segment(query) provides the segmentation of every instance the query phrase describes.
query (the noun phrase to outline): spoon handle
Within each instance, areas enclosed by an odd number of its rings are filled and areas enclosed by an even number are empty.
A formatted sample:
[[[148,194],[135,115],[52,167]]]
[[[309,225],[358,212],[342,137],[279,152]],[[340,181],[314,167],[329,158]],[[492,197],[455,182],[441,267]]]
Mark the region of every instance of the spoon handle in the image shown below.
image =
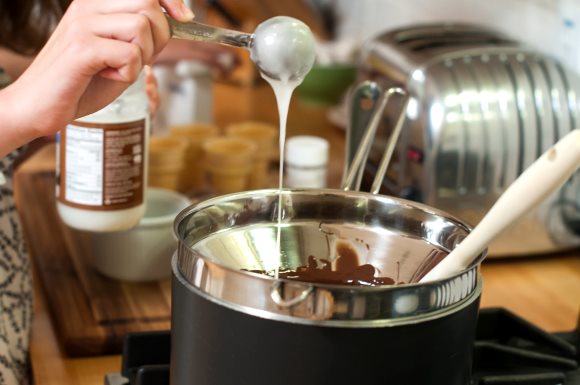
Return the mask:
[[[209,42],[236,47],[249,48],[253,35],[251,34],[241,32],[212,26],[196,22],[197,21],[183,22],[179,22],[166,15],[167,20],[169,24],[172,38],[204,42]]]
[[[536,206],[546,197],[566,182],[580,165],[580,129],[576,129],[565,136],[546,152],[523,172],[506,190],[470,234],[445,258],[420,280],[420,282],[432,281],[451,276],[467,268],[487,246],[492,240],[513,223]]]

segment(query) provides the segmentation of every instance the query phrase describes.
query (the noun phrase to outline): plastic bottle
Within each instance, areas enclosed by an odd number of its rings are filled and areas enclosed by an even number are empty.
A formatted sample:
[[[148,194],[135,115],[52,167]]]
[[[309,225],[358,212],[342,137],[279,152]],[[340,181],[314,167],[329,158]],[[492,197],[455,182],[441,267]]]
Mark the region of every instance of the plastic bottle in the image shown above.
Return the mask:
[[[328,141],[322,138],[314,136],[295,136],[287,139],[285,156],[286,168],[286,186],[293,188],[322,188],[326,187],[326,180],[329,146]]]
[[[148,99],[145,90],[144,73],[138,80],[114,101],[104,108],[90,115],[81,118],[70,124],[60,132],[57,142],[57,177],[56,192],[58,213],[66,224],[77,229],[98,232],[126,230],[136,225],[144,214],[144,199],[147,171],[147,152],[149,129]]]

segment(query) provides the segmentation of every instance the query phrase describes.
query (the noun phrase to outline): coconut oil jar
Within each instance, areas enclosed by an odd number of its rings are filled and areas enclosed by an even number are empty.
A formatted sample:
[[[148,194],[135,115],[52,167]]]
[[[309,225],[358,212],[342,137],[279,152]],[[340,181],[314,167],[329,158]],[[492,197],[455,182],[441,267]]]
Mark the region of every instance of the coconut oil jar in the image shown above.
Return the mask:
[[[56,196],[58,213],[64,222],[69,226],[77,229],[98,232],[127,230],[136,225],[144,214],[144,198],[146,182],[147,150],[149,127],[148,98],[145,91],[145,80],[143,72],[138,80],[114,101],[99,111],[70,123],[60,132],[57,142]]]

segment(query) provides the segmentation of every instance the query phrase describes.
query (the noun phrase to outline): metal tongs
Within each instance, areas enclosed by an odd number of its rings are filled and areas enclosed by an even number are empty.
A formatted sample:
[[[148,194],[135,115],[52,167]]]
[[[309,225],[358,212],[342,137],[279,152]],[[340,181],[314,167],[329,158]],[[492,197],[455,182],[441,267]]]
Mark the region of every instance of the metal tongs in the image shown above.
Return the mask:
[[[378,168],[370,190],[371,194],[378,194],[400,135],[405,118],[409,97],[406,91],[398,87],[392,87],[383,92],[381,88],[376,82],[364,81],[357,86],[352,93],[351,98],[350,122],[347,130],[345,164],[345,170],[341,187],[345,191],[360,190],[365,167],[376,132],[383,116],[384,111],[390,99],[395,93],[404,96],[399,116],[387,142],[386,148]]]

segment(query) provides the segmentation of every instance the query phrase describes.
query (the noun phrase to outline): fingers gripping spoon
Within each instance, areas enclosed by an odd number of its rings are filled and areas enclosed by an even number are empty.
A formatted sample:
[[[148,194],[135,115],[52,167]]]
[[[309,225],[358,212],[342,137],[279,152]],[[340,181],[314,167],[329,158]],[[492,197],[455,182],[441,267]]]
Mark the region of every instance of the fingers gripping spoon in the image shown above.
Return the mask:
[[[451,251],[452,252],[423,277],[420,282],[432,281],[451,276],[463,270],[470,265],[479,254],[503,231],[536,206],[551,193],[560,187],[577,169],[580,165],[580,129],[576,129],[564,137],[548,150],[519,176],[500,197],[485,216],[467,237]]]

